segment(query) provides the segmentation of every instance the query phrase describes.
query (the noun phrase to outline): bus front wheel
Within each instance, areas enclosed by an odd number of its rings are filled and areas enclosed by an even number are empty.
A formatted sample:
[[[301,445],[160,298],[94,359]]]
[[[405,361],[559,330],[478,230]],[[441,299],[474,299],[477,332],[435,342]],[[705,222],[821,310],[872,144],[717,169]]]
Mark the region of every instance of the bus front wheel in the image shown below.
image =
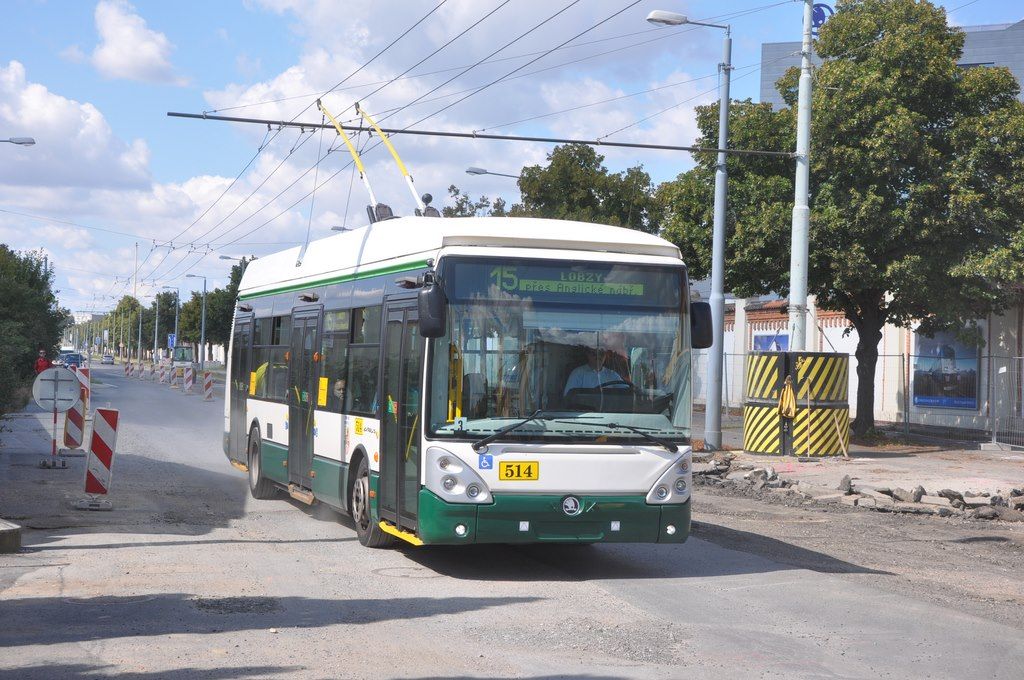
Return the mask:
[[[276,488],[272,481],[262,475],[261,445],[259,432],[255,429],[250,435],[249,441],[248,468],[249,487],[252,497],[256,499],[272,499],[276,494]]]
[[[392,541],[391,537],[382,531],[378,525],[373,522],[370,515],[369,474],[368,462],[365,457],[360,460],[352,490],[351,513],[358,539],[363,546],[374,548],[382,548],[391,545]]]

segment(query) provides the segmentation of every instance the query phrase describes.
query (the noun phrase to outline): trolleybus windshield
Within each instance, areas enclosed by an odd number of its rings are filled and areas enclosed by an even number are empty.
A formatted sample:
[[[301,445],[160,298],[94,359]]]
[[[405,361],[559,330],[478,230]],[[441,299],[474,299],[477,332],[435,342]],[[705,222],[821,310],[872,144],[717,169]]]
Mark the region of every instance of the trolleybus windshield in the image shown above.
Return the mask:
[[[438,275],[449,301],[446,335],[433,340],[428,402],[431,437],[478,440],[534,413],[543,414],[500,438],[509,440],[644,442],[644,433],[674,441],[686,440],[690,434],[690,366],[685,269],[678,267],[578,261],[446,258]]]

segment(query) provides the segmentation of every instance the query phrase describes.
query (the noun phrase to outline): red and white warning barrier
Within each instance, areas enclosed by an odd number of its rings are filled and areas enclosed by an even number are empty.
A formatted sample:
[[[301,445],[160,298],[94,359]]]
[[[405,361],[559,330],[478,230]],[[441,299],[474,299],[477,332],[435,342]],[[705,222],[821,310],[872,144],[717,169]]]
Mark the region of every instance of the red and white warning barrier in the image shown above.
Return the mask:
[[[84,440],[85,422],[86,389],[80,387],[81,399],[66,412],[64,430],[63,442],[65,447],[69,449],[77,449],[81,447]]]
[[[205,371],[203,374],[204,401],[213,401],[213,377],[211,372]]]
[[[89,368],[79,368],[71,367],[79,381],[81,389],[82,412],[85,418],[89,419],[89,407],[91,403],[91,372]]]
[[[177,389],[179,386],[180,373],[182,369],[178,367],[172,367],[170,377],[170,387],[173,389]]]
[[[190,367],[184,367],[184,393],[188,394],[192,394],[193,390],[194,382],[194,370]]]
[[[116,445],[119,413],[117,409],[96,408],[93,429],[86,468],[85,491],[91,498],[81,502],[77,507],[85,509],[109,509],[109,502],[100,500],[95,497],[109,494],[112,475],[112,466]]]
[[[162,364],[159,368],[159,383],[166,383],[166,369]]]
[[[155,363],[150,365],[149,378],[152,382],[156,380],[156,367]]]
[[[128,362],[124,364],[124,373],[125,377],[129,377],[130,375],[131,368],[131,364],[132,363]]]

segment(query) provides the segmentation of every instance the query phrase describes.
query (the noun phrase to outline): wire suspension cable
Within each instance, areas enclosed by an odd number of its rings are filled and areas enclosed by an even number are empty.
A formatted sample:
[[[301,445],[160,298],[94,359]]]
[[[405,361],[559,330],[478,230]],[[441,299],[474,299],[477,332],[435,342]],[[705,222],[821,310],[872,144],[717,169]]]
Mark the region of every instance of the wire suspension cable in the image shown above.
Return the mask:
[[[598,146],[674,151],[684,151],[696,153],[714,153],[723,152],[736,155],[755,155],[785,157],[793,157],[793,153],[785,152],[738,149],[721,149],[706,147],[606,141],[599,139],[585,139],[511,135],[502,135],[468,132],[387,128],[380,129],[390,135],[403,134],[407,135],[509,141],[520,141],[562,144],[571,144],[575,143]],[[262,124],[278,122],[259,119],[223,116],[214,116],[175,112],[169,112],[167,116],[203,120]],[[317,123],[302,123],[307,128],[318,127]],[[361,129],[351,126],[342,126],[345,130],[354,131]],[[300,123],[281,123],[298,127]]]

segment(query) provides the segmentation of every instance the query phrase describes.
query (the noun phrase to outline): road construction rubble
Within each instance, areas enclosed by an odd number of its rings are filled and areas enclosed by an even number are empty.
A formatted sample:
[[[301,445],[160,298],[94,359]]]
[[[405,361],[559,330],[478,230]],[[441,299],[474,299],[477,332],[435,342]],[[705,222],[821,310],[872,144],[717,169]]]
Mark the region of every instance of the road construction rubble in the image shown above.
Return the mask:
[[[695,454],[693,466],[694,483],[698,485],[732,488],[765,498],[775,497],[790,504],[812,503],[841,505],[885,512],[1010,521],[1024,521],[1024,488],[1013,488],[1004,493],[974,492],[967,490],[962,492],[951,489],[928,490],[919,485],[911,489],[867,486],[858,484],[856,477],[844,476],[835,488],[781,478],[773,466],[759,467],[737,461],[734,454],[727,452]]]

